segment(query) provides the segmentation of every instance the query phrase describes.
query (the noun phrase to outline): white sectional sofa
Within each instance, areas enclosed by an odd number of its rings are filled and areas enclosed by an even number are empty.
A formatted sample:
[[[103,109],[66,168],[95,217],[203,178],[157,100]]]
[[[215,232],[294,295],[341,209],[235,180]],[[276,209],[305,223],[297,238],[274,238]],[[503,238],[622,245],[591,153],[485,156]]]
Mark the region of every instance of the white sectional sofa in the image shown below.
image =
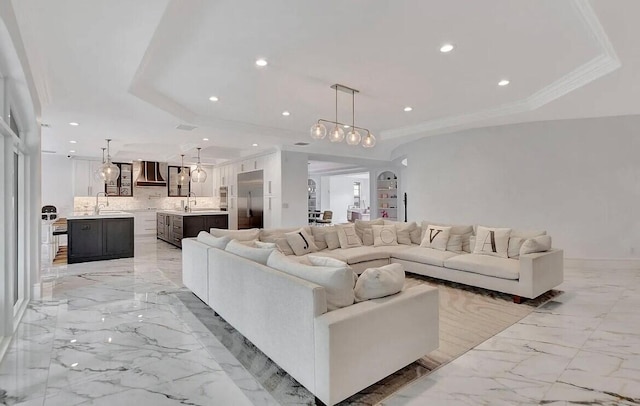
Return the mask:
[[[330,311],[327,305],[327,293],[322,286],[277,270],[218,248],[187,238],[182,241],[183,255],[183,283],[245,337],[325,404],[334,405],[438,348],[439,340],[438,289],[423,285],[411,287],[391,296],[364,301]],[[353,290],[353,276],[348,284]]]

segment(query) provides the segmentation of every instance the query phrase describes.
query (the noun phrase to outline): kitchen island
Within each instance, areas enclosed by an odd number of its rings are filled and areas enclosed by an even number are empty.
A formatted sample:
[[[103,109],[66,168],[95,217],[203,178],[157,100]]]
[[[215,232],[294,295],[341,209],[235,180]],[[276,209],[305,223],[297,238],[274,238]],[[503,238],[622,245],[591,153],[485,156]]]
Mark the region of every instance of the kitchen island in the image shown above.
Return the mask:
[[[122,258],[129,258],[134,256],[134,215],[130,213],[117,211],[112,211],[94,215],[76,215],[67,217],[68,237],[68,264]]]
[[[183,238],[196,237],[200,231],[208,231],[212,228],[228,229],[228,212],[216,210],[196,211],[189,212],[174,210],[157,211],[157,238],[181,248]]]

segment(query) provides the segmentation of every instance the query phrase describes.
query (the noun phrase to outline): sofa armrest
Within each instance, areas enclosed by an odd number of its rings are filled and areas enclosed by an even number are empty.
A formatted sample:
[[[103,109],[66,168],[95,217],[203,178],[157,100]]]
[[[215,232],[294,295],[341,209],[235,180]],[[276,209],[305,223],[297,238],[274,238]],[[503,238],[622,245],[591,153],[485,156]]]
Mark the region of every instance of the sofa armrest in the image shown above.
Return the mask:
[[[193,238],[186,238],[182,240],[182,280],[184,285],[188,288],[205,303],[209,304],[208,295],[208,251],[211,249],[217,249],[200,242]]]
[[[315,355],[316,367],[315,378],[316,396],[328,405],[332,405],[352,395],[438,348],[439,344],[439,300],[437,288],[422,285],[412,287],[389,297],[362,302],[326,313],[315,318]]]
[[[520,255],[520,278],[521,296],[529,298],[534,298],[559,285],[564,281],[563,251],[558,249],[554,249],[545,252]]]

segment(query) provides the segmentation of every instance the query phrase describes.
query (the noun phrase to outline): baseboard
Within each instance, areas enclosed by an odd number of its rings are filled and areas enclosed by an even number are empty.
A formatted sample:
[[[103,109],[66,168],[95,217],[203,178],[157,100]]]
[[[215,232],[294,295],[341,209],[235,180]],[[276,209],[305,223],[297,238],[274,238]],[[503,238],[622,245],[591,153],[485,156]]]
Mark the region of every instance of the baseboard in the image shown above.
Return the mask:
[[[623,258],[619,259],[605,258],[564,258],[564,264],[565,268],[599,269],[609,269],[632,270],[640,270],[640,258]]]

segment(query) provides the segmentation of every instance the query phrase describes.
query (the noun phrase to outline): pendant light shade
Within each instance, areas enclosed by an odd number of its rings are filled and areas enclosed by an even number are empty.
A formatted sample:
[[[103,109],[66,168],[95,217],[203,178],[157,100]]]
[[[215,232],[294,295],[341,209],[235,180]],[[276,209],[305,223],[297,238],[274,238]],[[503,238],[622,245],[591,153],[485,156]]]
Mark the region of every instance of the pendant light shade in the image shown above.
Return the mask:
[[[336,143],[341,142],[343,141],[345,137],[344,130],[337,125],[331,130],[331,131],[329,135],[329,140],[332,142]]]
[[[120,175],[120,171],[119,167],[111,162],[110,151],[110,145],[111,139],[106,139],[107,143],[107,156],[99,171],[100,173],[100,178],[103,179],[104,183],[111,183],[117,181]]]
[[[191,179],[196,183],[203,183],[205,182],[207,178],[207,173],[202,167],[200,160],[200,152],[201,148],[197,148],[198,152],[198,159],[196,167],[192,172],[191,175]]]
[[[346,143],[349,145],[353,145],[354,146],[359,144],[362,138],[360,134],[357,130],[353,129],[347,133],[346,139]]]
[[[182,186],[184,186],[188,184],[190,180],[190,178],[189,174],[184,166],[184,154],[181,154],[181,165],[177,178],[177,185]]]
[[[106,148],[104,146],[102,149],[102,164],[94,171],[93,176],[95,181],[98,182],[106,183],[105,180],[104,175],[102,171],[102,166],[104,165],[105,161],[105,152]]]
[[[362,146],[365,148],[370,148],[374,147],[376,143],[376,139],[374,135],[370,133],[369,133],[363,137],[362,142]]]
[[[327,131],[326,127],[322,124],[320,123],[316,123],[311,127],[310,132],[312,138],[315,139],[322,139],[326,137]]]

